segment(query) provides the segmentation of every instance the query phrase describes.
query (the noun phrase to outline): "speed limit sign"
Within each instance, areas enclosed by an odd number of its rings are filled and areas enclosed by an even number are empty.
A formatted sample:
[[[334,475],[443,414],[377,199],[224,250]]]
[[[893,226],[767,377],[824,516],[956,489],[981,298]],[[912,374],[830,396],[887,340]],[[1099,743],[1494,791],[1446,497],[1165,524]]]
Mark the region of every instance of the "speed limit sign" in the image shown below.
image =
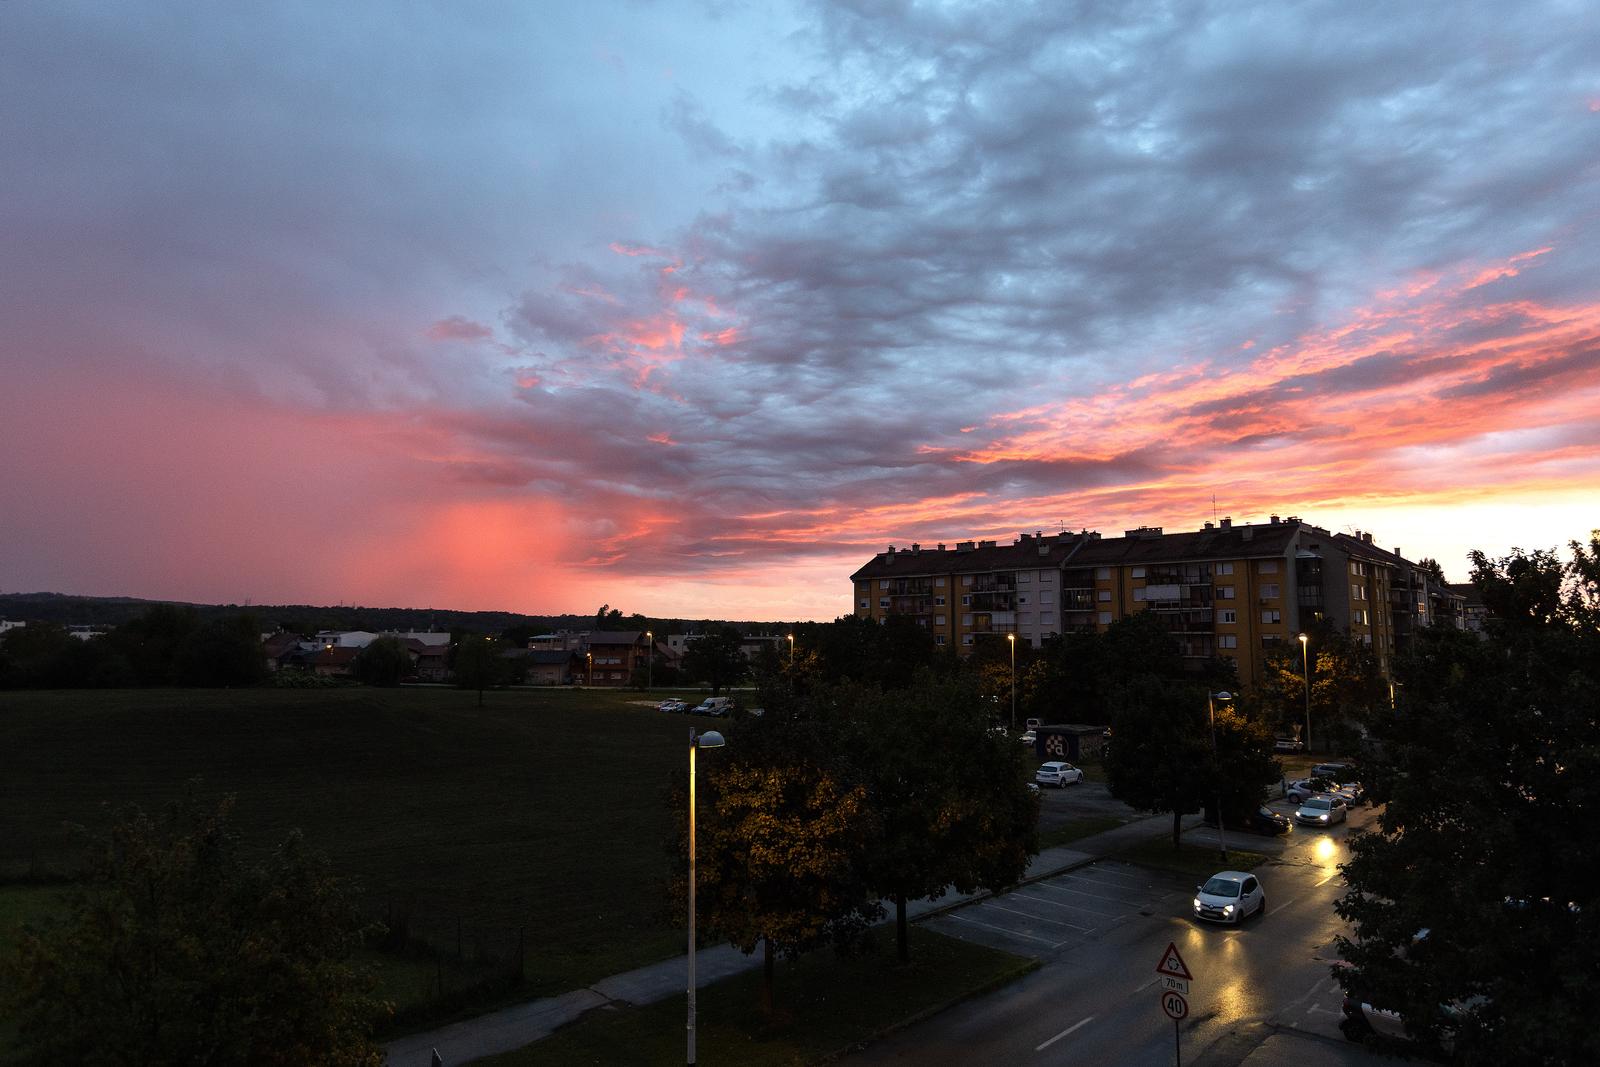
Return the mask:
[[[1188,1005],[1185,997],[1180,993],[1168,990],[1162,993],[1161,1004],[1163,1010],[1166,1015],[1175,1021],[1185,1018],[1188,1013]]]

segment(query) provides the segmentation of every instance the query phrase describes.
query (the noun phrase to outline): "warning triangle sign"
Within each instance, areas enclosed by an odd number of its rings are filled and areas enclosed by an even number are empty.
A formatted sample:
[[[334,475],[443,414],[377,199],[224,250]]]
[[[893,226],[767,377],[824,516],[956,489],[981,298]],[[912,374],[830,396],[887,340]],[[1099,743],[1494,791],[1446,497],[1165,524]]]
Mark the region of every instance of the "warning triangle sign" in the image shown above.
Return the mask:
[[[1188,969],[1178,951],[1174,942],[1170,942],[1156,969],[1157,973],[1185,980],[1191,980],[1193,976]]]

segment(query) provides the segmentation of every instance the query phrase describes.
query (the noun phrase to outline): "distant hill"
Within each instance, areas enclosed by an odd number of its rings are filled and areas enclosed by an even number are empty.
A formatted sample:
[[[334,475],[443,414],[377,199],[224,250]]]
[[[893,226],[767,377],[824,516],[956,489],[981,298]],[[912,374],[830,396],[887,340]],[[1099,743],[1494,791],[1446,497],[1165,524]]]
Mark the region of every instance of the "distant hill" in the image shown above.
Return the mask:
[[[313,633],[319,630],[461,630],[482,633],[502,633],[509,630],[547,631],[596,629],[619,630],[654,628],[659,636],[700,628],[707,620],[649,619],[639,615],[622,616],[610,611],[598,625],[596,615],[566,615],[544,616],[492,611],[465,611],[446,609],[353,606],[200,604],[129,597],[93,597],[43,592],[35,593],[0,593],[0,619],[113,626],[126,623],[159,603],[193,607],[203,619],[246,612],[254,614],[265,632],[281,628],[297,633]],[[744,632],[772,632],[786,625],[782,623],[733,622]]]

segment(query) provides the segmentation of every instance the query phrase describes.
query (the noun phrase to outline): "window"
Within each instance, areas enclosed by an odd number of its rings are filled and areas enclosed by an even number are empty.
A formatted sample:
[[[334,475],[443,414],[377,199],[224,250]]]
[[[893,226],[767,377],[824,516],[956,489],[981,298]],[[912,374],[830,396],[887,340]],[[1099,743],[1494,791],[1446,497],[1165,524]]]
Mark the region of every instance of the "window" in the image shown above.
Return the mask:
[[[1219,609],[1217,619],[1218,624],[1236,624],[1237,620],[1236,609]]]
[[[1111,577],[1111,568],[1107,567],[1096,568],[1095,576],[1097,580],[1109,580]]]
[[[1263,598],[1277,598],[1280,594],[1280,588],[1278,584],[1273,583],[1263,584],[1261,588],[1261,594]]]
[[[1030,582],[1032,578],[1032,572],[1026,571],[1017,572],[1016,578],[1017,582],[1022,583]]]
[[[935,625],[940,626],[946,625],[946,615],[935,615]]]
[[[1133,567],[1131,573],[1131,577],[1135,579],[1143,579],[1146,575],[1146,569],[1143,567]]]
[[[1039,621],[1041,627],[1046,626],[1053,626],[1056,620],[1054,612],[1040,612]]]
[[[880,582],[880,590],[887,590],[891,588],[891,583],[889,579],[882,579]]]
[[[1028,594],[1024,593],[1019,593],[1017,596],[1017,601],[1019,605],[1027,605],[1029,602]]]
[[[1261,641],[1263,648],[1270,649],[1282,643],[1282,635],[1276,634],[1267,634],[1262,636]]]
[[[1098,623],[1105,625],[1109,625],[1112,621],[1112,612],[1098,612]]]
[[[968,587],[973,585],[973,575],[962,575],[962,585]]]
[[[1033,612],[1020,612],[1019,615],[1018,620],[1020,624],[1032,626],[1033,621]]]
[[[1218,563],[1216,570],[1216,574],[1220,576],[1234,574],[1234,564],[1231,562]]]
[[[862,610],[870,610],[870,605],[869,600],[865,599],[861,599],[859,602],[859,608]]]
[[[1217,644],[1218,648],[1233,649],[1237,648],[1237,635],[1225,634],[1217,636]]]
[[[1352,598],[1355,600],[1366,600],[1366,591],[1364,587],[1358,585],[1352,587]]]
[[[963,595],[961,598],[961,602],[962,606],[970,606],[971,602],[971,595]]]
[[[1262,560],[1259,565],[1259,573],[1264,574],[1274,574],[1278,573],[1278,562],[1275,560]]]
[[[1368,612],[1364,609],[1352,610],[1352,623],[1359,625],[1368,625]]]
[[[935,642],[937,646],[942,646],[946,644],[946,636],[943,634],[937,634],[935,637]]]
[[[1281,618],[1280,611],[1268,609],[1261,612],[1261,620],[1263,624],[1278,624]]]
[[[1138,587],[1133,590],[1133,598],[1134,602],[1146,602],[1146,589],[1143,587]]]
[[[969,634],[965,634],[962,638],[963,645],[973,645],[973,635]]]
[[[879,608],[885,609],[889,608],[890,604],[889,598],[880,598],[878,604]]]
[[[946,583],[945,577],[939,577],[935,579],[935,587],[940,588],[944,588]]]
[[[1053,590],[1041,590],[1039,597],[1039,603],[1042,605],[1048,605],[1053,604]]]
[[[1039,571],[1039,581],[1042,583],[1048,583],[1053,582],[1054,572],[1048,571]]]
[[[1112,598],[1111,590],[1102,589],[1097,592],[1097,600],[1100,602],[1110,602]]]
[[[963,614],[961,618],[961,626],[970,628],[973,624],[973,614]]]
[[[946,606],[946,600],[944,596],[936,596],[934,599],[935,607],[941,607]]]
[[[1234,586],[1217,586],[1216,593],[1218,599],[1234,599]]]

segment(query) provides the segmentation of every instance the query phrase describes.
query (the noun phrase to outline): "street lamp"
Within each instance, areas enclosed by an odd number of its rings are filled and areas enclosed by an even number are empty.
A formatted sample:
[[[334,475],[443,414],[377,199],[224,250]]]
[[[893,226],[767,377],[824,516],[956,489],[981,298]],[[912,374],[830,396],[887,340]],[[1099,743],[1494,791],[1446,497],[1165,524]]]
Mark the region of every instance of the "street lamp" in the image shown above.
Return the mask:
[[[1215,701],[1221,700],[1225,705],[1234,699],[1231,693],[1224,691],[1213,694],[1208,691],[1208,716],[1213,754],[1213,774],[1215,787],[1217,827],[1218,833],[1219,852],[1223,862],[1228,861],[1224,835],[1224,819],[1221,801],[1221,780],[1217,760],[1218,756],[1215,729]]]
[[[654,652],[653,631],[647,630],[646,634],[648,647],[647,652],[647,690],[653,690],[653,664]]]
[[[1014,733],[1016,729],[1016,680],[1015,665],[1016,635],[1008,632],[1007,637],[1010,648],[1011,670],[1011,728]]]
[[[593,659],[592,652],[586,652],[586,686],[592,687],[592,673]]]
[[[726,743],[718,731],[708,731],[699,735],[692,726],[689,731],[689,775],[688,836],[689,858],[688,897],[688,964],[687,997],[687,1064],[692,1067],[696,1064],[696,755],[698,749],[721,747]]]
[[[1311,749],[1310,689],[1308,650],[1308,635],[1303,632],[1297,636],[1302,646],[1304,687],[1305,695],[1305,751],[1309,753]]]
[[[793,667],[795,650],[795,635],[791,632],[786,636],[790,646],[790,666]]]

